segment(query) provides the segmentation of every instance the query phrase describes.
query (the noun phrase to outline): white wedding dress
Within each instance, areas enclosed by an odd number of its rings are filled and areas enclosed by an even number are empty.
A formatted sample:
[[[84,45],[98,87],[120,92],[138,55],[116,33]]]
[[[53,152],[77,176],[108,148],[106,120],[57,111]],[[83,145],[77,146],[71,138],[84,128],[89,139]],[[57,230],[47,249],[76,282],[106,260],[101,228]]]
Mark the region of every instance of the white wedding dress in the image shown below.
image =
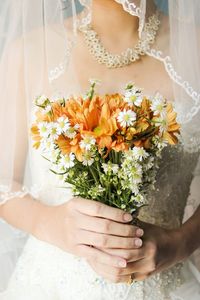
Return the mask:
[[[112,284],[107,282],[93,271],[84,259],[76,257],[63,251],[58,248],[30,236],[17,263],[15,270],[9,282],[7,290],[0,295],[0,300],[90,300],[192,300],[200,300],[200,276],[197,270],[191,262],[187,262],[179,264],[168,270],[154,276],[142,282],[133,283],[131,286],[127,284]],[[144,209],[141,214],[141,219],[168,228],[174,228],[180,226],[183,218],[184,210],[189,192],[194,170],[198,159],[198,154],[187,154],[183,151],[181,146],[165,149],[159,171],[157,179],[156,189],[149,196],[149,206]],[[38,198],[45,202],[52,205],[56,205],[67,201],[71,196],[69,190],[59,188],[59,182],[56,182],[56,176],[50,173],[48,167],[48,162],[41,158],[38,153],[33,153],[32,173],[37,175],[34,179],[35,187],[39,188],[38,193]]]

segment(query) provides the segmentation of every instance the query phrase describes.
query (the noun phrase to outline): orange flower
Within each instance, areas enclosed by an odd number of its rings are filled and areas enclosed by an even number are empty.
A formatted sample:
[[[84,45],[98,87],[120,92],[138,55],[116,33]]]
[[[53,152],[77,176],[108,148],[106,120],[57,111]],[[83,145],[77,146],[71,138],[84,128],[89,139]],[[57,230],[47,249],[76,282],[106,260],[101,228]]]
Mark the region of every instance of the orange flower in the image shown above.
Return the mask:
[[[167,128],[165,132],[164,130],[163,137],[169,144],[173,145],[178,143],[178,139],[177,135],[181,134],[180,133],[180,124],[178,124],[176,120],[177,114],[178,113],[174,112],[173,107],[171,103],[168,103],[167,106],[167,115],[166,122],[167,122],[166,126]]]
[[[35,142],[33,145],[34,148],[38,149],[40,145],[41,139],[41,138],[38,127],[36,126],[38,125],[33,125],[31,128],[31,132],[32,138]]]
[[[68,117],[71,126],[79,125],[74,138],[70,138],[64,135],[60,135],[56,141],[56,143],[63,154],[74,153],[80,162],[83,158],[83,154],[85,150],[80,148],[80,142],[85,135],[95,138],[98,149],[101,154],[103,148],[104,149],[103,153],[107,155],[112,149],[116,151],[125,151],[134,146],[141,147],[148,149],[151,145],[151,138],[159,133],[160,126],[155,126],[152,121],[156,121],[159,117],[154,115],[151,109],[151,102],[148,98],[144,97],[140,107],[136,106],[130,106],[124,99],[123,95],[118,94],[106,95],[102,97],[94,95],[91,99],[84,99],[81,97],[75,98],[71,97],[70,99],[51,103],[52,113],[45,114],[40,108],[36,114],[37,118],[37,123],[42,122],[54,122],[60,117],[64,116]],[[178,141],[177,135],[180,134],[180,126],[176,121],[176,114],[173,110],[172,104],[168,103],[167,108],[166,129],[163,133],[163,138],[168,141],[169,144],[176,144]],[[136,113],[137,117],[135,123],[130,127],[124,128],[118,123],[117,118],[120,112],[125,109],[131,109]],[[31,130],[33,138],[35,142],[34,147],[37,148],[40,146],[41,139],[37,124],[32,126]]]
[[[80,135],[78,135],[72,140],[62,135],[61,135],[56,142],[60,149],[63,155],[68,154],[70,154],[72,151],[76,156],[76,158],[80,161],[82,161],[83,150],[81,149],[79,144],[80,140]]]

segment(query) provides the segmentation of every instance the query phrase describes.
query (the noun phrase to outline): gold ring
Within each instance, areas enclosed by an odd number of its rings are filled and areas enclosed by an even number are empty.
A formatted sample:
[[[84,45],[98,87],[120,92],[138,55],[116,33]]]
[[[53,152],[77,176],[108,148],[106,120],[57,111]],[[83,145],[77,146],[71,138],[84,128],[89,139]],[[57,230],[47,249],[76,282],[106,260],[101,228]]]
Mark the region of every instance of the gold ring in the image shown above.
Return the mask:
[[[131,274],[127,282],[130,286],[135,280],[135,275],[134,274],[135,273]]]

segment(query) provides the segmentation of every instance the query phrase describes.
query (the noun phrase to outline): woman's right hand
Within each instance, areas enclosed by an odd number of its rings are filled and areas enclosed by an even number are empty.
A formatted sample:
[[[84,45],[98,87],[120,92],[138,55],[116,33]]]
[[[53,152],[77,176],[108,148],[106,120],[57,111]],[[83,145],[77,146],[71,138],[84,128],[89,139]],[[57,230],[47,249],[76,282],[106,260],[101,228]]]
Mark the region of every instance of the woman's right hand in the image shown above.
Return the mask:
[[[132,225],[126,224],[132,220],[132,216],[119,209],[110,207],[106,205],[96,201],[79,198],[74,198],[59,206],[44,206],[40,209],[38,218],[32,234],[39,239],[49,243],[75,255],[83,257],[89,260],[94,260],[100,263],[116,267],[126,267],[127,261],[123,258],[106,253],[102,249],[108,248],[110,249],[114,248],[127,249],[139,248],[142,244],[142,240],[139,238],[143,235],[140,229]]]

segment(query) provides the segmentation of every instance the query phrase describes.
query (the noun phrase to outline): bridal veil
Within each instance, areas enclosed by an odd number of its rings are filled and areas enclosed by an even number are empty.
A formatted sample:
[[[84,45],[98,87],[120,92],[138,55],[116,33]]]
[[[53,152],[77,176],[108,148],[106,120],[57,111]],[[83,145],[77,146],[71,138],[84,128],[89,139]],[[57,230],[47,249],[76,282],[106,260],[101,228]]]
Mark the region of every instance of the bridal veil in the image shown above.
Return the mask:
[[[77,86],[76,90],[81,90],[76,72],[70,60],[72,51],[76,46],[78,28],[89,23],[92,17],[91,8],[92,0],[36,0],[32,1],[20,0],[5,0],[0,3],[0,134],[0,203],[7,201],[16,195],[23,197],[30,192],[36,198],[38,186],[33,186],[31,180],[30,155],[29,148],[30,144],[29,129],[32,117],[31,112],[33,108],[33,100],[37,95],[46,94],[55,97],[72,93],[71,81]],[[154,0],[155,4],[160,12],[161,24],[161,33],[167,36],[168,42],[163,43],[162,38],[158,38],[155,44],[148,50],[146,54],[162,62],[173,84],[175,107],[179,113],[178,117],[182,127],[182,135],[185,151],[196,152],[200,147],[200,14],[200,0]],[[4,287],[26,239],[26,235],[1,222],[0,227],[0,288]],[[152,0],[115,0],[129,13],[139,18],[139,26],[138,35],[142,36],[145,22],[151,11]],[[195,191],[199,184],[200,178],[198,168],[193,182],[189,205],[190,211],[186,210],[188,216],[200,202],[200,196]],[[70,81],[63,81],[64,74],[70,77]],[[165,20],[165,27],[162,29],[162,20]]]

